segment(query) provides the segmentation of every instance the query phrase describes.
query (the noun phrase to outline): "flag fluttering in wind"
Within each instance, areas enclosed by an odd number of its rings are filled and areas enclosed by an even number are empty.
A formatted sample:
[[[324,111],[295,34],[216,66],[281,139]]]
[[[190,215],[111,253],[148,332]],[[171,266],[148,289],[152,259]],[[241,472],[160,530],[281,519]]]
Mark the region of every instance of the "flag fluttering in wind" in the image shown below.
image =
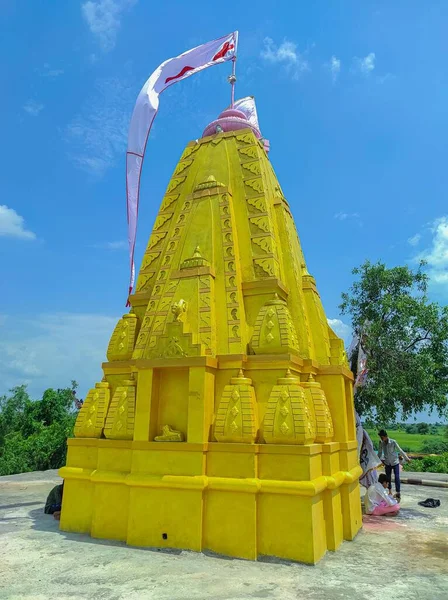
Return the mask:
[[[350,361],[356,360],[356,376],[354,384],[354,389],[364,386],[366,383],[368,375],[367,355],[363,345],[370,323],[366,321],[360,335],[355,333],[354,335],[347,354]]]
[[[238,32],[234,32],[228,35],[190,50],[176,57],[164,61],[153,73],[146,82],[140,92],[131,118],[126,159],[126,183],[128,236],[130,255],[130,264],[131,274],[129,290],[129,295],[132,291],[135,277],[134,254],[136,235],[141,170],[147,142],[151,127],[158,110],[159,102],[159,96],[167,87],[200,71],[210,66],[231,60],[236,60]]]
[[[255,127],[260,130],[258,121],[258,117],[256,107],[255,100],[253,96],[249,96],[235,101],[233,108],[237,109],[244,113],[249,123]]]

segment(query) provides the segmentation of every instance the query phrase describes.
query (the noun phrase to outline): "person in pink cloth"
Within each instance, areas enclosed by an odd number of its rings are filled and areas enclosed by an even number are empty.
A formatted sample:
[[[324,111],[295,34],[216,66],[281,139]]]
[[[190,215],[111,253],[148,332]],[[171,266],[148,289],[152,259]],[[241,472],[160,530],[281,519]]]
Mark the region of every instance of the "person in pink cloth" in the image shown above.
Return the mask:
[[[379,475],[377,484],[375,483],[368,488],[365,498],[365,511],[367,515],[381,516],[386,515],[395,516],[400,511],[400,505],[393,497],[388,489],[389,480],[385,473]]]

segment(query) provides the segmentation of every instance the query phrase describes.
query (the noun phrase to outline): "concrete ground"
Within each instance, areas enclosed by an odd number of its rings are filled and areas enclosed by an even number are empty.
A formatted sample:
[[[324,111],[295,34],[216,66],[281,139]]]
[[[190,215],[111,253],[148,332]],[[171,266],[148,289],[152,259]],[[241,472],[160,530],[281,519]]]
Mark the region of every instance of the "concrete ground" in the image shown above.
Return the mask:
[[[0,477],[0,598],[12,600],[56,598],[60,600],[96,599],[109,600],[252,600],[256,599],[301,600],[378,600],[386,598],[393,600],[446,600],[448,596],[448,489],[406,485],[402,491],[402,511],[397,518],[364,517],[364,527],[354,542],[345,542],[337,553],[330,553],[315,567],[273,560],[252,562],[187,552],[166,552],[128,547],[124,544],[92,539],[86,535],[68,534],[59,531],[57,522],[42,512],[48,491],[59,481],[55,471]],[[440,498],[441,506],[435,509],[421,508],[417,502],[428,497]]]

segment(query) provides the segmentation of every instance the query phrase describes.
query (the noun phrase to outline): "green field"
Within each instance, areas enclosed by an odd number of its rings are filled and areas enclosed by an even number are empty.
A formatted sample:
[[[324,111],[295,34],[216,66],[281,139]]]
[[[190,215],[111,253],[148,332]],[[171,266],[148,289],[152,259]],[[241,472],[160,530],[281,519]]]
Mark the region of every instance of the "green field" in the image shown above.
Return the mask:
[[[395,439],[402,449],[409,452],[420,452],[422,447],[425,442],[446,442],[447,438],[442,433],[438,434],[412,434],[399,430],[388,430],[388,434],[390,438]],[[376,449],[378,448],[378,443],[379,439],[377,433],[378,429],[367,429]]]

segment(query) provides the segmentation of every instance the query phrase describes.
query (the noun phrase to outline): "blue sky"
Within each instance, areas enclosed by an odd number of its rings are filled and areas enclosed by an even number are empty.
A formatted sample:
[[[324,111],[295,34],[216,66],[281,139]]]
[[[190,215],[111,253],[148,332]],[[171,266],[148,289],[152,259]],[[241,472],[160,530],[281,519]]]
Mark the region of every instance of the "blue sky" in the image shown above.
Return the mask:
[[[236,29],[240,31],[237,96],[255,95],[263,135],[271,141],[271,160],[294,215],[310,271],[316,278],[326,311],[341,336],[349,336],[349,328],[337,312],[341,293],[351,284],[351,269],[367,258],[384,260],[390,265],[410,263],[424,256],[428,261],[432,297],[444,303],[448,298],[448,171],[446,167],[448,106],[447,36],[448,4],[444,1],[283,1],[216,5],[206,1],[155,3],[142,0],[34,0],[30,2],[3,0],[0,9],[0,45],[3,83],[0,104],[2,122],[0,228],[0,392],[25,381],[35,396],[48,386],[65,386],[73,377],[79,381],[82,395],[97,380],[111,330],[124,310],[128,280],[124,164],[128,123],[136,97],[147,76],[165,59]],[[149,141],[142,181],[137,260],[141,257],[168,180],[187,142],[200,136],[206,125],[229,103],[228,64],[214,67],[168,89],[161,98],[161,107]]]

